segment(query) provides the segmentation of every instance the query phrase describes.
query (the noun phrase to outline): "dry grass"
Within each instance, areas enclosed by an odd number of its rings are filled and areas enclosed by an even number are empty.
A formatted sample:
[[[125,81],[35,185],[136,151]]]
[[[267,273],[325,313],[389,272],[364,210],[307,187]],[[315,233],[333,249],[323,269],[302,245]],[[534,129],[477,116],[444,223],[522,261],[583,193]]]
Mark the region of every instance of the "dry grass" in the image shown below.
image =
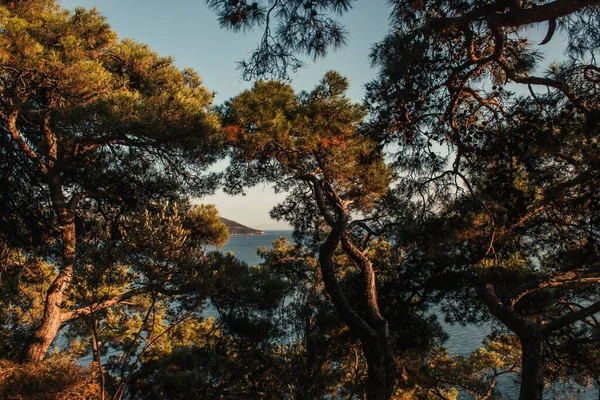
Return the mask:
[[[72,361],[58,358],[52,358],[39,364],[17,364],[4,360],[0,360],[0,399],[11,400],[91,400],[100,398],[100,388],[95,371],[81,367]]]

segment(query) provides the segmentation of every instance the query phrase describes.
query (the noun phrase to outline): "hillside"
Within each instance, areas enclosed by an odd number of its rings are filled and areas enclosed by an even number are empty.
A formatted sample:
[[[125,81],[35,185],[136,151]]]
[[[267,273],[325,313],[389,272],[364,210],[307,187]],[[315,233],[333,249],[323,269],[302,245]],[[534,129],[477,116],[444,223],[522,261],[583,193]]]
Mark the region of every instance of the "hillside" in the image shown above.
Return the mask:
[[[230,235],[256,235],[263,234],[266,232],[254,229],[253,229],[234,221],[221,217],[220,216],[221,221],[226,225],[229,231]]]

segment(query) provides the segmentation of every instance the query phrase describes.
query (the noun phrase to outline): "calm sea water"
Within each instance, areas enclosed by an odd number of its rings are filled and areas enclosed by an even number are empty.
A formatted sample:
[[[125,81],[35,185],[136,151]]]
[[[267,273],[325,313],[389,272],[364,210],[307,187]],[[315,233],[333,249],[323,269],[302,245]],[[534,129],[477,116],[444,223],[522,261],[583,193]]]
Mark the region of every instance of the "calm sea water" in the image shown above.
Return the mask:
[[[279,230],[277,231],[266,231],[264,235],[248,235],[232,236],[227,244],[219,250],[224,253],[231,252],[239,259],[251,265],[258,265],[263,260],[257,254],[257,248],[263,246],[269,249],[273,241],[280,237],[285,236],[292,242],[291,231],[287,230]],[[467,355],[482,346],[482,341],[490,331],[490,324],[475,325],[475,324],[464,325],[444,323],[442,315],[439,319],[449,336],[446,346],[450,354],[456,354]],[[550,400],[577,399],[586,400],[599,399],[598,388],[585,389],[580,387],[578,388],[558,390],[558,388],[546,392],[544,398]],[[518,385],[515,376],[504,375],[499,378],[497,387],[505,399],[518,399]]]
[[[272,242],[281,237],[286,237],[292,242],[291,232],[290,230],[271,230],[262,235],[247,235],[231,236],[229,240],[219,251],[226,253],[230,252],[234,253],[237,258],[251,265],[258,265],[262,260],[257,254],[257,248],[263,246],[264,246],[270,250]]]

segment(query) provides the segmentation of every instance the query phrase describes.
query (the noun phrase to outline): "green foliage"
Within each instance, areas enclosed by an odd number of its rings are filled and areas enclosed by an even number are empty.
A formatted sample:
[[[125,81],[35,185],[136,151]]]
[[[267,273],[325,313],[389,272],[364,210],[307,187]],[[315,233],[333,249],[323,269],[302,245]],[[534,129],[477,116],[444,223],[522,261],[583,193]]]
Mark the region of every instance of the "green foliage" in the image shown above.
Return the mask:
[[[444,307],[451,317],[462,321],[487,319],[493,314],[524,340],[530,332],[543,330],[548,352],[534,357],[556,379],[586,381],[585,372],[576,365],[597,347],[598,277],[598,129],[597,4],[565,2],[559,9],[554,2],[515,1],[508,7],[503,1],[393,1],[390,34],[373,48],[372,59],[381,74],[367,88],[367,104],[373,116],[364,130],[381,145],[392,143],[397,146],[393,159],[395,170],[402,178],[395,188],[370,211],[373,219],[386,229],[402,260],[391,264],[389,279],[390,294],[380,289],[381,304],[392,304],[403,292],[398,276],[411,276],[420,297],[417,302],[437,301],[445,295]],[[567,57],[544,72],[536,68],[543,60],[541,51],[529,39],[531,23],[547,23],[549,28],[544,44],[553,39],[558,24],[567,39]],[[307,193],[297,189],[291,198],[275,209],[274,215],[284,217],[305,231],[314,225],[314,244],[324,235],[318,223],[307,216],[314,215],[316,206],[306,203]],[[242,64],[247,74],[280,71],[291,55],[303,53],[281,30],[275,33],[273,41],[282,40],[281,58],[259,47],[250,64]],[[567,349],[573,350],[570,367],[551,362],[546,357],[557,359]],[[220,11],[222,18],[235,15],[235,11],[216,1],[212,6]],[[276,14],[284,27],[295,22],[293,12]],[[516,96],[512,91],[529,88],[529,95]],[[260,19],[241,19],[251,26],[260,25]],[[596,366],[589,362],[586,374],[593,377]],[[330,2],[310,2],[321,6]],[[268,60],[272,69],[263,67]],[[528,381],[524,386],[538,386]]]
[[[288,284],[277,276],[272,274],[268,266],[256,266],[250,267],[234,258],[232,254],[224,255],[213,252],[210,256],[212,269],[217,277],[213,288],[215,293],[211,296],[211,303],[217,310],[221,319],[226,325],[230,333],[250,340],[265,341],[280,335],[282,327],[278,323],[275,314],[278,308],[283,306],[283,302],[290,289]]]
[[[555,380],[590,382],[595,373],[595,364],[589,363],[587,368],[576,367],[586,358],[580,351],[594,351],[598,341],[593,335],[598,307],[597,194],[598,177],[594,159],[597,150],[598,128],[594,113],[581,109],[562,91],[529,96],[513,97],[513,102],[497,120],[484,123],[484,113],[477,114],[482,120],[472,125],[460,125],[469,131],[452,142],[460,149],[454,155],[454,165],[431,176],[431,170],[423,166],[402,196],[427,193],[420,202],[430,223],[422,225],[418,242],[404,242],[407,254],[416,257],[411,262],[425,263],[453,281],[439,287],[442,293],[453,293],[445,300],[445,310],[454,318],[464,321],[497,318],[525,342],[529,331],[543,332],[545,353],[535,358],[548,375],[547,384]],[[593,79],[571,76],[573,87],[595,85]],[[558,356],[566,357],[567,348],[573,351],[572,365],[568,369]],[[400,165],[412,164],[411,153],[405,158],[400,157]],[[426,232],[429,224],[435,224],[437,232]],[[524,361],[519,367],[524,375],[527,367]],[[399,230],[398,237],[406,233],[406,227]],[[452,183],[449,175],[460,181]],[[428,141],[429,133],[420,138]],[[588,107],[594,102],[586,100]],[[431,246],[432,237],[437,243]]]
[[[223,110],[224,133],[230,140],[232,161],[227,171],[227,184],[230,191],[239,192],[245,187],[264,181],[272,182],[281,190],[289,190],[308,175],[315,174],[332,183],[343,200],[348,201],[351,208],[357,210],[368,207],[370,203],[384,192],[392,174],[386,167],[374,143],[356,131],[366,113],[363,107],[352,103],[344,95],[348,81],[335,72],[328,72],[322,81],[312,92],[295,95],[290,87],[277,82],[257,82],[252,90],[243,93],[226,104]],[[297,178],[292,182],[289,177]]]
[[[290,70],[294,72],[304,64],[301,57],[306,56],[316,59],[324,56],[332,50],[343,46],[346,42],[347,33],[343,25],[331,17],[332,13],[343,14],[352,7],[352,0],[294,0],[282,2],[236,0],[232,1],[216,0],[207,0],[206,4],[217,13],[221,27],[237,32],[249,30],[257,26],[264,27],[264,33],[259,44],[252,54],[249,60],[242,60],[239,65],[245,79],[249,80],[257,78],[271,77],[273,79],[286,79]]]
[[[198,241],[203,244],[216,246],[218,248],[222,247],[229,239],[229,233],[227,227],[218,217],[218,211],[215,205],[207,204],[201,204],[193,207],[188,213],[188,221],[185,225],[190,231],[190,239]]]
[[[316,260],[308,251],[282,238],[274,242],[272,251],[259,250],[265,261],[258,267],[249,267],[228,256],[213,255],[225,273],[220,273],[215,286],[216,292],[212,299],[222,326],[211,319],[189,325],[191,342],[179,341],[172,342],[168,349],[162,349],[143,359],[143,365],[130,384],[134,398],[186,397],[207,398],[222,396],[226,398],[255,398],[282,399],[290,397],[299,398],[324,398],[333,393],[349,395],[363,391],[366,365],[357,341],[349,335],[323,291]],[[262,329],[269,326],[277,328],[268,330]]]
[[[11,222],[17,222],[16,227],[27,230],[21,235],[26,242],[28,234],[46,240],[53,235],[48,202],[48,179],[54,169],[62,170],[62,186],[69,193],[102,208],[142,203],[146,200],[178,196],[183,192],[202,192],[214,183],[214,179],[205,179],[198,173],[215,158],[218,145],[214,134],[218,121],[211,109],[212,94],[203,87],[197,74],[191,70],[179,70],[170,58],[160,57],[146,46],[129,40],[120,41],[97,10],[76,9],[73,13],[60,8],[51,1],[23,1],[3,4],[0,8],[2,77],[1,82],[3,93],[0,103],[3,135],[0,155],[14,168],[3,177],[12,193],[2,193],[4,211],[2,221],[8,227]],[[16,130],[9,132],[8,121],[16,117]]]
[[[433,354],[429,361],[428,369],[423,372],[422,380],[429,383],[426,385],[432,387],[432,392],[439,394],[458,388],[476,399],[500,398],[496,389],[498,377],[508,373],[515,373],[520,366],[519,347],[517,337],[500,336],[485,342],[485,347],[475,351],[467,357],[460,355],[449,356],[443,351]]]
[[[23,344],[40,321],[44,305],[43,301],[44,295],[56,275],[56,268],[54,264],[44,261],[34,255],[25,253],[19,249],[12,248],[3,241],[0,241],[0,327],[0,352],[2,358],[15,361],[20,358]]]
[[[20,2],[5,2],[0,5],[0,74],[1,158],[15,166],[3,179],[11,191],[0,195],[3,211],[1,221],[2,232],[9,233],[14,223],[17,235],[9,235],[13,247],[54,262],[58,273],[41,301],[45,303],[43,318],[36,320],[35,337],[27,346],[26,357],[39,360],[43,356],[60,326],[131,299],[143,293],[194,291],[201,286],[201,268],[194,269],[204,258],[202,247],[208,243],[221,244],[226,240],[226,229],[217,221],[215,208],[200,207],[184,219],[176,210],[162,210],[155,214],[151,209],[172,199],[185,204],[187,196],[205,193],[214,187],[217,176],[203,173],[207,166],[219,156],[218,119],[211,106],[213,94],[204,87],[198,75],[190,69],[180,70],[169,57],[161,57],[142,44],[129,40],[120,40],[97,10],[64,10],[51,1],[32,0]],[[150,306],[146,303],[134,313]],[[77,328],[69,332],[76,338]]]
[[[348,80],[330,71],[314,90],[297,94],[284,83],[261,81],[220,108],[223,129],[211,105],[212,97],[194,71],[175,68],[172,59],[158,56],[145,45],[118,38],[95,9],[68,11],[47,0],[30,0],[0,4],[0,186],[0,355],[0,397],[75,399],[104,397],[123,398],[355,398],[374,395],[373,382],[385,382],[385,396],[397,399],[458,398],[464,391],[476,398],[496,398],[495,384],[501,374],[521,372],[525,391],[533,375],[545,374],[545,382],[598,383],[599,246],[598,89],[596,9],[579,2],[563,2],[564,8],[549,15],[549,2],[453,1],[393,2],[392,33],[374,48],[372,57],[381,74],[368,87],[367,106],[352,103],[345,95]],[[350,1],[208,2],[233,30],[276,20],[282,23],[273,36],[269,31],[245,68],[246,76],[284,74],[300,65],[295,52],[317,58],[343,43],[344,31],[327,13],[348,11]],[[271,214],[294,225],[298,245],[279,238],[270,250],[260,249],[262,264],[250,267],[230,254],[206,253],[206,245],[223,246],[229,236],[213,205],[191,206],[185,198],[211,190],[218,177],[202,175],[207,165],[218,157],[224,143],[231,158],[225,186],[233,194],[265,181],[290,194]],[[502,323],[482,348],[467,356],[449,356],[441,346],[446,336],[427,307],[439,303],[451,321],[495,320]],[[54,305],[61,305],[54,322],[65,327],[59,355],[35,366],[11,364]],[[568,60],[534,76],[541,55],[526,37],[529,22],[550,21],[549,41],[556,18],[570,39]],[[65,358],[92,355],[93,365],[86,371]],[[383,146],[396,144],[392,168],[384,163]],[[528,85],[531,94],[517,96],[509,91],[508,83]],[[379,368],[391,373],[378,381],[371,379]],[[56,290],[64,291],[55,302],[47,300]],[[531,85],[541,85],[549,90],[534,92]],[[582,21],[591,26],[583,35]]]

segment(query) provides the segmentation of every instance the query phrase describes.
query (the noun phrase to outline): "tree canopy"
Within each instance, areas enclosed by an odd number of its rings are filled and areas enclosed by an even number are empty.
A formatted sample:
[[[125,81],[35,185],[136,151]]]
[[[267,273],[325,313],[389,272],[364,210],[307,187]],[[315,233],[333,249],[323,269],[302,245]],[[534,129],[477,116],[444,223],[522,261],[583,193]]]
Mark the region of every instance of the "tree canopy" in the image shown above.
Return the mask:
[[[149,202],[183,199],[190,193],[202,193],[212,182],[200,173],[218,156],[218,142],[215,136],[218,120],[210,108],[212,94],[204,88],[195,72],[176,68],[171,59],[158,56],[146,46],[129,40],[119,41],[102,16],[95,10],[76,9],[72,12],[59,8],[53,1],[3,2],[0,15],[2,26],[0,53],[2,94],[0,101],[3,137],[1,151],[4,159],[16,167],[2,178],[8,182],[2,193],[4,224],[17,224],[14,231],[25,237],[29,231],[47,230],[30,237],[45,237],[62,249],[56,256],[59,272],[48,289],[43,316],[28,346],[25,357],[37,361],[42,359],[64,319],[63,300],[78,272],[78,243],[87,241],[89,223],[110,226],[116,235],[121,216]]]
[[[570,367],[551,362],[569,349],[597,349],[595,315],[598,311],[597,286],[597,176],[598,95],[598,1],[391,1],[390,33],[372,48],[371,59],[379,74],[367,87],[366,104],[370,115],[361,131],[379,146],[392,145],[391,164],[398,178],[388,196],[375,203],[373,218],[404,255],[404,264],[427,267],[423,284],[446,297],[445,308],[451,318],[465,321],[493,317],[518,337],[522,349],[521,398],[541,398],[545,376],[570,376],[585,381],[575,357]],[[226,28],[255,25],[264,28],[264,37],[249,61],[240,63],[245,77],[268,76],[287,78],[301,56],[324,56],[330,49],[342,44],[342,30],[334,15],[347,12],[351,2],[300,2],[283,5],[276,1],[259,3],[254,18],[225,18],[236,14],[222,2],[210,2]],[[565,58],[547,61],[541,51],[547,43],[565,44]],[[532,28],[539,24],[548,29],[545,38],[534,44],[530,39]],[[318,20],[341,33],[339,37],[327,38]],[[291,27],[303,22],[304,36],[293,36]],[[263,5],[272,12],[259,14]],[[596,368],[588,364],[591,378]],[[277,43],[284,51],[272,51]]]
[[[329,227],[325,241],[319,241],[319,263],[325,285],[337,310],[353,332],[361,339],[369,367],[369,395],[373,398],[388,398],[393,391],[395,380],[395,369],[390,343],[388,323],[379,310],[374,270],[371,262],[350,237],[352,213],[367,213],[373,202],[386,191],[391,175],[374,143],[358,132],[357,128],[365,114],[362,106],[352,104],[344,95],[348,82],[335,72],[328,72],[320,84],[311,92],[295,96],[290,87],[277,82],[258,82],[251,91],[247,91],[226,104],[223,114],[224,130],[231,135],[232,161],[226,174],[234,190],[240,187],[240,182],[246,185],[261,181],[274,182],[277,188],[290,190],[292,194],[273,214],[294,223],[299,234],[308,228],[319,234],[323,223]],[[354,307],[338,281],[334,254],[337,246],[342,246],[344,252],[362,273],[364,291],[358,307],[364,308],[364,315]]]
[[[346,97],[348,80],[332,70],[311,91],[295,91],[284,82],[306,57],[319,58],[344,44],[346,32],[338,20],[355,4],[347,0],[278,1],[208,1],[224,27],[240,32],[259,25],[264,34],[256,51],[241,65],[245,78],[272,76],[217,107],[195,71],[181,68],[134,40],[120,40],[97,10],[65,10],[51,0],[0,1],[0,398],[81,398],[322,399],[499,399],[503,374],[520,376],[520,399],[540,399],[553,384],[599,386],[600,189],[598,29],[599,1],[460,0],[390,1],[390,31],[370,54],[377,71],[361,104]],[[230,237],[215,205],[196,204],[196,198],[219,187],[236,195],[257,184],[269,184],[287,195],[270,215],[293,226],[293,234],[257,251],[262,261],[252,265],[217,251]],[[470,354],[453,354],[441,318],[456,324],[491,323],[490,335]],[[565,45],[565,57],[548,64],[540,47],[558,42]],[[219,174],[211,170],[212,162],[226,157],[229,165]],[[531,31],[543,26],[546,36],[533,44]]]

